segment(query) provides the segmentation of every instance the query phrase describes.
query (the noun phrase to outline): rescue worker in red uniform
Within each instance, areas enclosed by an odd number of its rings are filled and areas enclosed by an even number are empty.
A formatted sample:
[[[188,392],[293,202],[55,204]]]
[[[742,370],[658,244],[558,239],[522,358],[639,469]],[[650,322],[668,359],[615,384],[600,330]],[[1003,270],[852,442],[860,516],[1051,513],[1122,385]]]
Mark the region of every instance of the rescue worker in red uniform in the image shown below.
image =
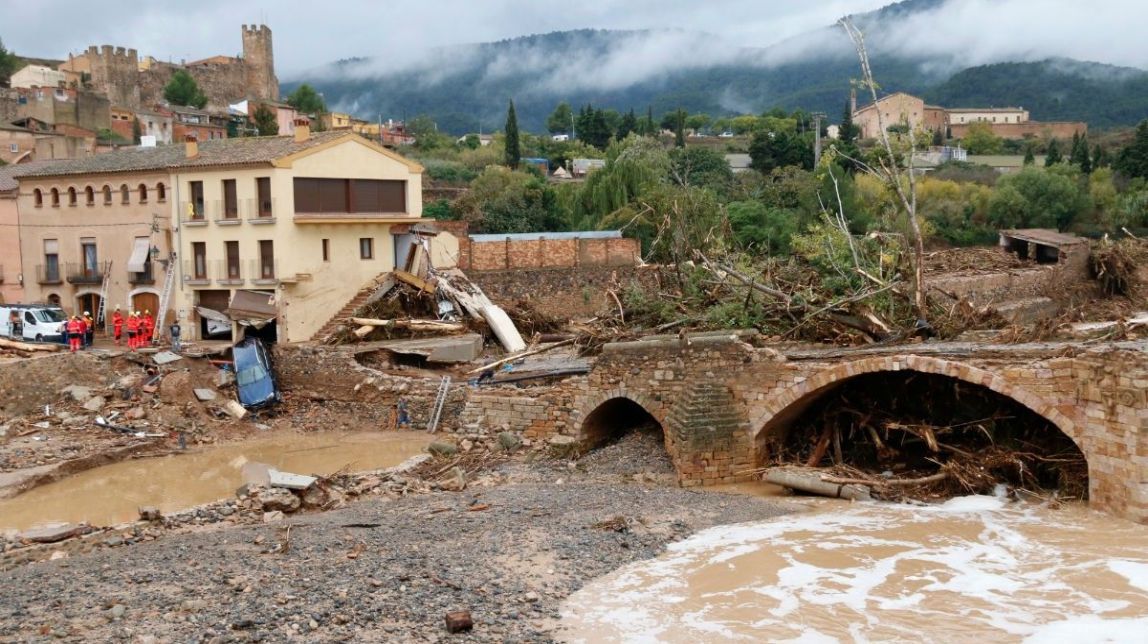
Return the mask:
[[[130,350],[134,352],[137,346],[137,335],[139,331],[139,319],[134,312],[129,312],[126,324],[128,338],[127,342]]]
[[[116,307],[112,317],[112,321],[115,345],[119,346],[121,342],[122,332],[125,321],[120,311],[119,307]]]
[[[73,315],[71,319],[67,322],[66,328],[71,352],[77,352],[80,348],[84,331],[83,327],[83,323],[78,316]]]
[[[91,316],[90,312],[85,311],[82,319],[85,325],[83,345],[85,349],[91,347],[94,343],[95,320]]]
[[[141,324],[142,336],[140,339],[141,346],[150,346],[155,330],[155,321],[150,312],[150,310],[145,310]]]

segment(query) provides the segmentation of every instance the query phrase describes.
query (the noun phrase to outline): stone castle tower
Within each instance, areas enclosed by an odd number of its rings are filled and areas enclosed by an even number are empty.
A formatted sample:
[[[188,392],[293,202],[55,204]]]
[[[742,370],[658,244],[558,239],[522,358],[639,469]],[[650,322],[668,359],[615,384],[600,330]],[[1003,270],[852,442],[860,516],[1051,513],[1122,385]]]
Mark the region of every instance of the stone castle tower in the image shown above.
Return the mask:
[[[136,106],[140,103],[139,66],[137,50],[103,45],[102,47],[90,46],[85,54],[90,64],[91,84],[94,89],[105,94],[112,105],[127,106]]]
[[[242,39],[243,51],[243,65],[245,69],[246,85],[249,97],[260,99],[279,100],[279,83],[275,75],[272,39],[272,32],[267,25],[243,25]]]

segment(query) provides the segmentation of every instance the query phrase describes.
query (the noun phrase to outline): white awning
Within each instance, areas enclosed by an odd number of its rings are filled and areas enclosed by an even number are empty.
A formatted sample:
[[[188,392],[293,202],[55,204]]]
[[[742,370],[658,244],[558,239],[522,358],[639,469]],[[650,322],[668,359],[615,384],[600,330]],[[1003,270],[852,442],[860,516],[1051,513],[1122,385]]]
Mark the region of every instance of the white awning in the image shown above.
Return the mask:
[[[132,253],[127,264],[127,270],[130,272],[141,273],[146,270],[146,265],[150,251],[150,243],[149,238],[145,237],[135,237]]]

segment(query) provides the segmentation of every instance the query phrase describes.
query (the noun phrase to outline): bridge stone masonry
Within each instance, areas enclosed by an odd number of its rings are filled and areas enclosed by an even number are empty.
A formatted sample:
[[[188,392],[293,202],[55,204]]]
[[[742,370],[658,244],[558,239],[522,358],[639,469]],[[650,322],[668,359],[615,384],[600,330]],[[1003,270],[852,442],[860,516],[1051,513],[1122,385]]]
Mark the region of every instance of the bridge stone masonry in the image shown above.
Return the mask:
[[[749,333],[723,333],[676,338],[663,337],[607,345],[573,401],[571,418],[561,425],[574,429],[578,438],[590,444],[599,439],[605,413],[621,399],[637,404],[662,425],[667,449],[684,487],[743,481],[768,458],[769,438],[834,387],[864,374],[909,371],[942,376],[989,389],[1019,403],[1055,426],[1078,446],[1088,462],[1090,505],[1141,522],[1148,522],[1148,356],[1145,343],[996,345],[940,343],[847,349],[776,349],[759,345],[759,338]]]

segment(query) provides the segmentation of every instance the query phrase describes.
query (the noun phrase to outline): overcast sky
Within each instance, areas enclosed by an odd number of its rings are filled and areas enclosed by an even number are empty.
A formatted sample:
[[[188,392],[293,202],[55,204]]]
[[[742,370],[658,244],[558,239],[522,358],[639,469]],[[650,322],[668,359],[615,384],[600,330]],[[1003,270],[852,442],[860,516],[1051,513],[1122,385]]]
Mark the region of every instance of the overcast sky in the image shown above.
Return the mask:
[[[834,22],[841,15],[868,11],[889,3],[885,0],[593,0],[578,2],[557,2],[538,0],[340,0],[328,3],[293,0],[198,0],[191,2],[120,0],[0,0],[0,38],[8,48],[24,55],[61,58],[95,44],[130,46],[144,54],[174,61],[240,52],[240,24],[266,22],[273,29],[277,72],[282,80],[330,61],[355,56],[390,58],[409,63],[428,47],[480,42],[551,31],[584,28],[643,29],[674,28],[721,34],[733,46],[765,46]],[[1141,30],[1148,21],[1148,0],[950,0],[946,7],[899,36],[898,43],[905,51],[966,51],[970,64],[1061,56],[1148,68],[1148,53]],[[678,55],[689,59],[695,52],[681,51]]]

